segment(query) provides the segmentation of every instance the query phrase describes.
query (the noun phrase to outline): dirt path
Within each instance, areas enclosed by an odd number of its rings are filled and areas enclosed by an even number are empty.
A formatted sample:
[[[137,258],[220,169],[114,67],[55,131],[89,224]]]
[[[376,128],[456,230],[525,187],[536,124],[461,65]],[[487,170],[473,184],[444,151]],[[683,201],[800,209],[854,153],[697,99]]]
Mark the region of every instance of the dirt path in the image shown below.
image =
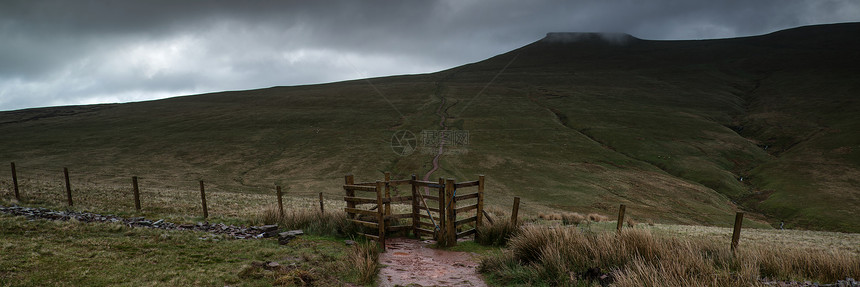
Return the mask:
[[[444,152],[445,132],[448,128],[445,122],[447,119],[446,113],[447,109],[443,110],[447,102],[447,99],[440,91],[438,95],[441,100],[440,106],[437,108],[436,113],[440,118],[439,126],[443,129],[442,137],[439,142],[438,150],[432,161],[432,169],[426,173],[423,179],[425,181],[429,181],[432,174],[439,169],[439,159]],[[425,188],[425,193],[429,194],[429,188]]]
[[[379,286],[385,287],[392,286],[487,286],[477,272],[478,263],[473,254],[465,252],[457,252],[434,249],[427,247],[432,241],[420,241],[415,239],[393,238],[386,241],[387,252],[381,253],[379,259],[382,266],[379,273]]]

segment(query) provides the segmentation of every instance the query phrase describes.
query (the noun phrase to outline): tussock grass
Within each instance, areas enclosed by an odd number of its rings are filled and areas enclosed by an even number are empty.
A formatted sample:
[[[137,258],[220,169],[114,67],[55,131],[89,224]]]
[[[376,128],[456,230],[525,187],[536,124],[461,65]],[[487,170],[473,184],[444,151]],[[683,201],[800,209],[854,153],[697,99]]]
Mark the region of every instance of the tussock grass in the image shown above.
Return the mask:
[[[846,277],[857,278],[860,274],[860,256],[852,255],[848,253],[823,251],[803,249],[788,249],[781,253],[778,248],[757,246],[748,250],[741,251],[746,255],[757,259],[762,277],[802,280],[808,279],[819,280],[830,283]]]
[[[256,224],[278,224],[280,229],[301,229],[307,233],[317,235],[340,236],[350,236],[355,235],[359,228],[348,221],[345,213],[340,211],[334,212],[321,212],[316,209],[295,209],[284,212],[282,217],[276,205],[271,205],[262,209],[253,221]]]
[[[620,234],[583,232],[575,228],[527,226],[520,229],[508,243],[509,249],[499,255],[484,258],[479,269],[499,281],[510,284],[587,285],[594,278],[587,275],[597,269],[601,273],[610,273],[617,286],[752,286],[761,285],[760,278],[768,278],[778,280],[806,280],[831,283],[837,280],[860,275],[860,256],[819,249],[783,248],[761,244],[743,246],[734,254],[729,250],[728,243],[711,240],[656,236],[642,229],[624,230]]]
[[[538,219],[546,221],[561,221],[562,225],[573,225],[577,226],[582,223],[589,224],[599,222],[609,222],[611,217],[595,213],[590,213],[586,216],[576,212],[552,213],[539,212],[535,220]],[[625,224],[629,227],[634,227],[638,223],[633,219],[628,216],[625,220]],[[529,222],[529,219],[524,218],[522,222]]]
[[[492,215],[494,217],[492,218],[503,217],[507,217],[509,216],[507,211],[497,206],[493,205],[487,205],[489,206],[485,206],[485,211]]]
[[[748,244],[778,246],[778,247],[787,246],[804,249],[815,249],[828,248],[855,255],[860,257],[860,233],[846,233],[800,230],[756,229],[743,229],[741,236],[741,246]],[[729,242],[733,232],[732,228],[709,226],[655,224],[655,225],[641,227],[649,230],[654,234],[669,236],[677,236],[723,242]]]
[[[547,214],[541,213],[539,213],[538,216],[539,219],[550,220],[561,220],[563,219],[563,215],[562,214],[554,213]]]
[[[591,213],[586,216],[587,220],[593,222],[600,222],[609,221],[609,218],[606,216],[595,213]]]
[[[517,232],[518,228],[511,223],[509,218],[505,217],[498,217],[493,224],[485,224],[478,227],[476,237],[476,242],[483,245],[498,246],[505,246],[510,238],[512,238]]]
[[[562,215],[562,223],[565,225],[578,225],[581,223],[585,220],[585,216],[582,215],[578,213],[566,213]]]
[[[631,228],[635,227],[638,223],[637,221],[632,218],[629,217],[625,219],[625,221],[626,225]]]
[[[379,250],[376,243],[371,241],[364,241],[356,244],[352,247],[347,255],[345,263],[350,270],[355,273],[359,283],[365,284],[369,284],[373,282],[378,272],[379,266],[378,262]]]

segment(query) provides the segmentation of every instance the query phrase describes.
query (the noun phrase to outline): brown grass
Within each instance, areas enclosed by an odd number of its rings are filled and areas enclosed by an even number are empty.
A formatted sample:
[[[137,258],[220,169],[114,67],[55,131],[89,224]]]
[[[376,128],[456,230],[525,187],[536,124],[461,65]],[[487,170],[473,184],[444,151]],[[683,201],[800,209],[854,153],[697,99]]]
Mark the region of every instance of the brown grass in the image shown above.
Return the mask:
[[[625,221],[626,225],[631,228],[635,227],[638,223],[638,222],[633,219],[629,217],[625,219]]]
[[[348,221],[344,212],[328,212],[322,213],[316,209],[295,209],[286,211],[282,217],[276,205],[271,205],[262,209],[259,213],[252,221],[255,224],[278,224],[280,229],[301,229],[309,234],[339,236],[346,236],[355,235],[359,228]]]
[[[478,227],[476,237],[476,242],[483,245],[498,246],[505,246],[508,242],[508,240],[514,236],[518,230],[516,226],[512,225],[508,217],[500,217],[495,220],[493,224],[485,224]]]
[[[557,213],[553,213],[549,214],[539,213],[538,216],[539,219],[548,220],[562,220],[563,216],[563,215]]]
[[[860,234],[801,230],[757,229],[744,229],[741,234],[740,246],[751,245],[789,246],[802,249],[820,249],[825,248],[860,256]],[[729,242],[733,232],[732,228],[723,227],[655,224],[647,227],[652,233],[667,236],[680,236],[680,237],[723,242]]]
[[[603,272],[612,274],[618,286],[754,286],[761,285],[759,280],[765,277],[778,280],[808,280],[831,284],[837,280],[860,275],[860,256],[819,249],[796,249],[763,245],[742,246],[734,256],[725,243],[711,240],[656,236],[645,230],[624,230],[621,234],[581,232],[575,228],[526,226],[522,228],[509,242],[509,249],[500,255],[485,258],[481,263],[481,271],[492,275],[505,283],[520,284],[576,285],[589,280],[585,275],[589,269],[598,268]]]
[[[379,252],[376,242],[367,241],[355,244],[350,250],[348,254],[345,263],[347,267],[357,273],[358,281],[364,284],[369,284],[373,282],[378,272],[379,266],[378,262]]]
[[[489,213],[494,218],[509,217],[509,213],[505,210],[496,206],[491,206],[489,205],[485,207],[485,211]]]
[[[562,223],[565,225],[578,225],[584,221],[585,221],[585,216],[582,215],[578,213],[566,213],[562,215]]]
[[[587,220],[593,222],[598,222],[609,221],[609,218],[606,216],[594,213],[592,213],[587,215]]]

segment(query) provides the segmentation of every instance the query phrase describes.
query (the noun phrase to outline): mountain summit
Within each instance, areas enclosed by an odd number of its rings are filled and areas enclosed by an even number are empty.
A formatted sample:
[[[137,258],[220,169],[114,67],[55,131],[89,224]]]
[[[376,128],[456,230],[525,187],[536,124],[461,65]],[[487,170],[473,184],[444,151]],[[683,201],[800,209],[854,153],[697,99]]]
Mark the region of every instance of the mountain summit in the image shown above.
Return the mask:
[[[479,173],[487,176],[487,204],[508,207],[511,196],[522,196],[525,213],[550,212],[613,213],[620,204],[626,204],[628,215],[641,220],[731,226],[735,211],[746,210],[752,226],[777,225],[783,220],[788,227],[860,232],[860,115],[860,55],[860,23],[800,27],[756,37],[689,41],[648,41],[625,34],[585,33],[550,33],[541,40],[490,59],[431,74],[400,76],[326,84],[215,93],[136,103],[35,109],[0,113],[0,161],[17,162],[20,172],[43,170],[42,176],[31,180],[57,184],[55,171],[65,166],[80,173],[77,178],[94,186],[127,186],[127,178],[137,175],[162,188],[192,189],[200,178],[213,188],[238,193],[270,193],[274,183],[290,188],[291,194],[340,196],[343,174],[367,180],[378,179],[382,171],[391,171],[396,179],[429,172],[439,148],[430,137],[449,129],[469,138],[444,148],[432,177],[472,178]],[[415,153],[392,153],[391,139],[401,130],[415,135]],[[9,181],[2,180],[4,198],[9,196]],[[48,203],[55,198],[34,198]]]
[[[640,39],[625,33],[582,33],[560,32],[550,32],[542,39],[539,41],[551,43],[582,43],[587,42],[594,43],[598,43],[602,42],[612,44],[623,45]]]

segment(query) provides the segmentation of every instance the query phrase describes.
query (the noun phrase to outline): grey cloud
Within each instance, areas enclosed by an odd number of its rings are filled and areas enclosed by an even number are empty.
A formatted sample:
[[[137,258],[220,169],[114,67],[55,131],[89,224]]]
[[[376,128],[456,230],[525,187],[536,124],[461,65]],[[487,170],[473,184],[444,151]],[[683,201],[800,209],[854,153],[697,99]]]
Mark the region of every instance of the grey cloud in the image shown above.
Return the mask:
[[[706,1],[668,0],[644,1],[491,1],[487,0],[397,1],[200,1],[15,0],[0,2],[0,83],[0,110],[59,104],[82,103],[104,100],[128,101],[192,93],[326,82],[363,77],[408,73],[430,72],[490,57],[540,39],[548,32],[606,32],[627,33],[643,39],[695,39],[754,35],[802,25],[860,20],[860,3],[853,1],[822,0]]]

